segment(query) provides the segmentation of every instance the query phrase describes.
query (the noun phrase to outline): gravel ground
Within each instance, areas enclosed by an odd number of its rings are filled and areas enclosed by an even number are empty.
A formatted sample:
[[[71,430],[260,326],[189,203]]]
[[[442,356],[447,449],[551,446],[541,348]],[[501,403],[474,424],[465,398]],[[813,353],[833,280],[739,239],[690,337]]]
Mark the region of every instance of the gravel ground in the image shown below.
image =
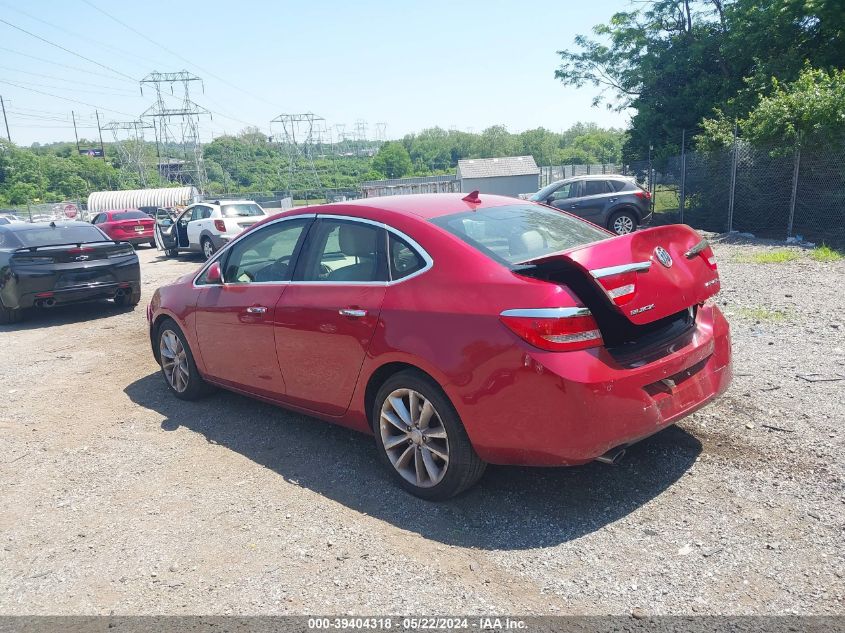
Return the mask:
[[[181,403],[167,393],[148,346],[144,308],[156,286],[198,266],[197,260],[162,260],[154,250],[140,250],[145,296],[136,311],[120,311],[109,305],[56,309],[0,331],[0,433],[3,440],[0,455],[0,614],[165,614],[406,613],[629,614],[635,609],[654,614],[845,614],[845,479],[842,460],[845,382],[801,379],[845,376],[845,320],[842,297],[845,262],[818,264],[797,248],[798,260],[780,264],[748,263],[748,258],[774,248],[766,243],[720,243],[717,248],[723,282],[720,299],[733,327],[736,378],[724,398],[636,447],[616,466],[595,464],[569,469],[490,468],[478,487],[449,503],[430,504],[408,496],[393,486],[377,460],[371,438],[225,392],[196,403]]]

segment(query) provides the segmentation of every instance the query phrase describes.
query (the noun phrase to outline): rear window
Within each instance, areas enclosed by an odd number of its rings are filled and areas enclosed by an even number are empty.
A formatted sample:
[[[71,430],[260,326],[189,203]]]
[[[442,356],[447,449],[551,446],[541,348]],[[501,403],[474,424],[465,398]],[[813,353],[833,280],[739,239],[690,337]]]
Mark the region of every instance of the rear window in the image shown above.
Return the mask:
[[[245,204],[230,204],[221,206],[221,212],[224,217],[238,217],[261,216],[265,215],[262,209],[258,204],[243,203]]]
[[[509,266],[550,254],[611,237],[608,233],[582,220],[542,206],[530,205],[510,205],[506,206],[485,208],[435,218],[432,222],[453,234],[491,258]]]
[[[113,221],[127,220],[136,219],[147,219],[150,217],[146,213],[139,211],[125,211],[123,212],[113,213],[111,217]]]
[[[52,228],[48,223],[41,226],[35,225],[31,228],[15,231],[14,235],[23,247],[33,247],[54,245],[111,241],[96,227],[81,222],[73,225],[58,225]]]

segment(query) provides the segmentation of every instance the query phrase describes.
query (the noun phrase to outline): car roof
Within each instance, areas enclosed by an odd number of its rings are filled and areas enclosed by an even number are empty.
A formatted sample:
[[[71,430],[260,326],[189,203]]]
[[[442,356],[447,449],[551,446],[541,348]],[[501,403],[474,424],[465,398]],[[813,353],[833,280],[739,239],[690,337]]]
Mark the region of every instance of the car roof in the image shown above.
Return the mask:
[[[200,204],[212,206],[220,206],[230,204],[258,204],[255,200],[239,199],[234,199],[230,200],[228,199],[226,200],[206,200],[195,203],[196,204]]]
[[[2,225],[2,229],[7,231],[18,232],[47,227],[54,227],[59,228],[63,227],[84,226],[91,226],[87,222],[77,221],[57,221],[48,223],[44,222],[39,222],[31,223],[27,222]]]
[[[482,208],[518,204],[535,204],[525,200],[490,194],[479,194],[480,204],[465,201],[466,193],[441,193],[437,194],[419,194],[377,197],[306,207],[298,207],[291,211],[285,212],[285,215],[316,214],[329,214],[335,211],[353,211],[358,208],[364,211],[377,211],[406,216],[413,215],[426,220],[438,217]]]
[[[628,181],[635,181],[635,177],[619,174],[586,174],[584,175],[572,176],[563,180],[565,181],[582,180],[591,180],[614,179],[620,179]]]

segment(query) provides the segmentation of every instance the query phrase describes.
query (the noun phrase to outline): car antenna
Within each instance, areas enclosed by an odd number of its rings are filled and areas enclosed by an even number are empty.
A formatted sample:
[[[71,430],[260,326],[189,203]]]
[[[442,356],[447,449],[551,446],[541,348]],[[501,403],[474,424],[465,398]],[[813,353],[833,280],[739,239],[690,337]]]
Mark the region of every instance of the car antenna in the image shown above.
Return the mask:
[[[480,204],[481,202],[479,195],[479,190],[474,190],[466,196],[462,198],[462,200],[473,204]]]

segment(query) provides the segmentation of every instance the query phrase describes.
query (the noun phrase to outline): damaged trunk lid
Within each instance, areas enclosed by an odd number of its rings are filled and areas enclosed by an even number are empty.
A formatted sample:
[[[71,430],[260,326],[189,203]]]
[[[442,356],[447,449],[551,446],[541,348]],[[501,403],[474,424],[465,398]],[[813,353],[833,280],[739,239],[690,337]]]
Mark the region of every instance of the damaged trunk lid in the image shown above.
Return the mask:
[[[715,259],[707,241],[687,225],[669,225],[647,229],[520,262],[518,273],[568,284],[595,313],[598,301],[636,326],[643,326],[666,319],[693,308],[718,292],[720,285]]]

